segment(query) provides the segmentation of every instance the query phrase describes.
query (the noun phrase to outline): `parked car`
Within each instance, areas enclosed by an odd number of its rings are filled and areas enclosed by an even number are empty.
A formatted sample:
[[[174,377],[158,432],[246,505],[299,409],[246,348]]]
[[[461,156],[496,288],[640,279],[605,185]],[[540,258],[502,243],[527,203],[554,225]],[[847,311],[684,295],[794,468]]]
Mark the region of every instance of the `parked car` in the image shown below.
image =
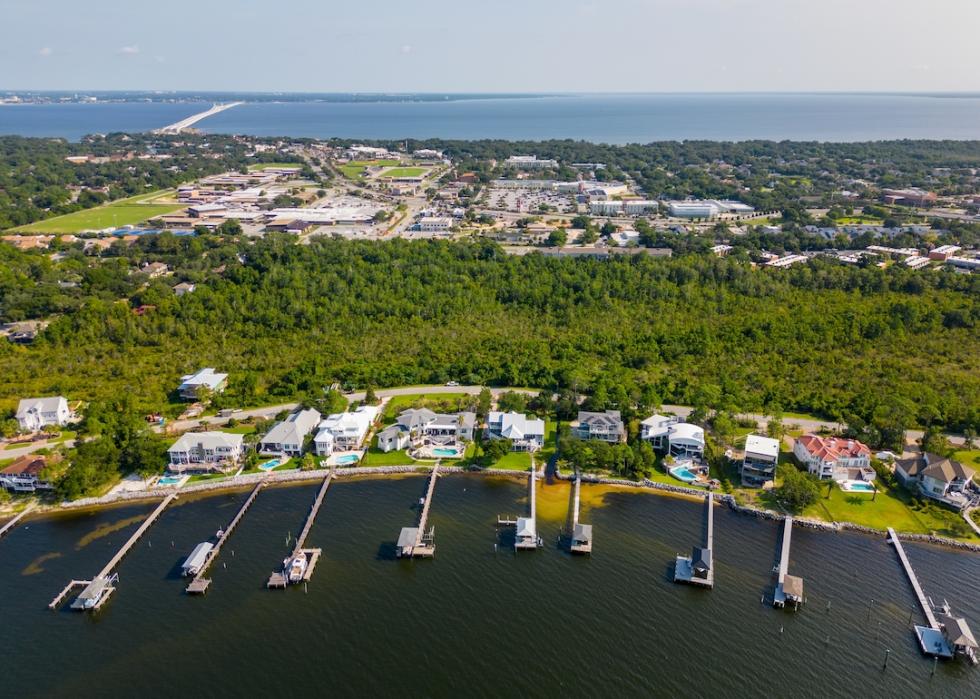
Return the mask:
[[[450,381],[445,384],[448,387],[458,387],[460,384],[456,381]]]

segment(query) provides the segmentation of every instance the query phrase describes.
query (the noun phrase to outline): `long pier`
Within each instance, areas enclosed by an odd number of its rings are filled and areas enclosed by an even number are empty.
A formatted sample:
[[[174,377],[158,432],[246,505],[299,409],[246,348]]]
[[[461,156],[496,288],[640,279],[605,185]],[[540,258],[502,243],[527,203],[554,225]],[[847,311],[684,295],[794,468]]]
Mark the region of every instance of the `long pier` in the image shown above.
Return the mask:
[[[406,527],[402,528],[397,544],[397,557],[433,557],[435,549],[434,542],[434,529],[426,532],[426,526],[435,486],[438,475],[438,464],[432,470],[426,494],[422,502],[422,508],[417,527]]]
[[[895,549],[907,575],[916,597],[929,626],[934,629],[939,629],[939,623],[936,617],[931,604],[924,593],[897,535],[893,528],[888,528],[888,532],[889,538]]]
[[[774,592],[773,603],[774,607],[784,607],[787,600],[794,603],[796,609],[803,601],[803,581],[800,577],[788,575],[788,569],[790,557],[793,517],[787,516],[784,521],[780,560],[778,567],[777,581]]]
[[[190,128],[195,124],[209,117],[244,103],[242,101],[222,104],[215,104],[207,110],[194,115],[170,125],[154,130],[153,133],[162,135],[167,134],[178,134],[185,130]]]
[[[515,550],[533,550],[542,546],[543,542],[537,533],[536,524],[536,470],[532,456],[532,464],[529,476],[529,515],[525,517],[506,518],[498,516],[497,526],[515,526],[515,541],[514,546]]]
[[[256,485],[231,522],[221,533],[217,542],[210,552],[200,569],[184,592],[191,594],[203,594],[207,589],[212,581],[204,576],[218,555],[221,549],[254,501],[260,491],[267,481],[263,480]]]
[[[708,588],[713,588],[714,577],[713,544],[713,496],[709,491],[705,497],[705,525],[704,546],[693,546],[691,556],[678,555],[675,560],[674,582],[686,583]]]
[[[37,506],[37,502],[31,502],[27,507],[3,525],[0,529],[0,539],[15,528],[19,522]]]
[[[592,525],[579,523],[580,509],[580,500],[581,478],[580,474],[576,474],[576,479],[574,484],[572,514],[571,537],[569,543],[569,550],[573,553],[587,553],[591,554],[593,537]]]
[[[291,555],[284,563],[283,572],[273,572],[267,583],[267,588],[284,588],[291,582],[308,582],[311,578],[316,564],[322,552],[321,548],[305,548],[305,543],[328,489],[333,477],[332,471],[324,480],[316,495],[303,528],[297,540]],[[306,565],[299,580],[290,580],[288,568],[292,561],[301,556],[305,556]]]
[[[123,558],[152,525],[168,505],[177,497],[177,493],[171,493],[160,503],[96,576],[92,580],[84,581],[73,580],[66,587],[49,605],[49,609],[56,609],[71,590],[82,585],[86,587],[72,606],[76,610],[96,610],[104,604],[115,589],[114,584],[119,577],[112,572]]]

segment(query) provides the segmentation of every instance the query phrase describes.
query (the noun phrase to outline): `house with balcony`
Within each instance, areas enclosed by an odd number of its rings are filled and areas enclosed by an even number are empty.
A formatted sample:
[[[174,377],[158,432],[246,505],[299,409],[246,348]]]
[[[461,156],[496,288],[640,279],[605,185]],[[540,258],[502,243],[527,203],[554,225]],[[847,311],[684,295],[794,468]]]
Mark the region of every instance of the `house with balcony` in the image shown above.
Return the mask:
[[[21,432],[36,432],[47,426],[63,426],[69,423],[73,418],[66,399],[60,396],[52,397],[22,399],[19,403],[15,416]]]
[[[305,409],[296,412],[274,426],[261,440],[258,445],[258,453],[271,456],[284,454],[293,457],[298,457],[303,454],[305,438],[315,430],[322,416],[314,409]]]
[[[741,474],[742,485],[748,487],[761,487],[766,483],[774,480],[779,454],[779,440],[752,434],[746,437],[744,456],[740,470]]]
[[[406,448],[410,446],[431,445],[454,445],[464,441],[472,441],[477,417],[471,412],[440,414],[426,408],[420,409],[408,409],[399,414],[394,424],[381,431],[378,436],[378,448],[385,452]]]
[[[870,464],[871,450],[858,440],[839,437],[823,437],[812,434],[806,434],[797,439],[794,445],[794,455],[807,469],[812,474],[817,475],[821,479],[831,479],[837,481],[853,480],[870,482],[874,480],[875,473]]]
[[[702,460],[705,446],[704,428],[693,424],[680,421],[675,417],[656,414],[641,422],[641,439],[649,441],[654,449],[664,452],[677,458]]]
[[[980,488],[972,481],[977,471],[949,458],[926,452],[908,459],[900,459],[895,462],[895,474],[906,486],[920,491],[923,495],[959,509],[980,502]]]
[[[544,447],[545,433],[545,421],[515,412],[503,412],[491,411],[488,416],[487,429],[487,437],[491,439],[511,439],[512,451],[534,452]]]
[[[317,434],[314,440],[316,454],[320,456],[327,456],[335,451],[350,451],[360,449],[368,433],[379,416],[379,407],[364,405],[351,412],[332,414],[327,416],[319,425]]]
[[[570,424],[571,433],[574,437],[584,440],[599,440],[613,443],[626,442],[626,429],[619,410],[607,410],[602,412],[579,411],[577,420]]]
[[[226,386],[228,374],[216,372],[214,368],[202,368],[193,374],[186,375],[181,378],[181,383],[178,388],[178,393],[182,399],[196,401],[206,394],[213,394],[222,392]]]
[[[188,471],[226,471],[236,466],[240,461],[244,453],[244,435],[219,432],[201,432],[199,433],[185,433],[167,450],[170,471],[181,473]]]
[[[29,454],[16,459],[0,471],[0,486],[15,493],[33,493],[39,490],[49,490],[53,488],[52,484],[40,475],[51,459],[61,458],[54,456],[48,457],[41,455]]]

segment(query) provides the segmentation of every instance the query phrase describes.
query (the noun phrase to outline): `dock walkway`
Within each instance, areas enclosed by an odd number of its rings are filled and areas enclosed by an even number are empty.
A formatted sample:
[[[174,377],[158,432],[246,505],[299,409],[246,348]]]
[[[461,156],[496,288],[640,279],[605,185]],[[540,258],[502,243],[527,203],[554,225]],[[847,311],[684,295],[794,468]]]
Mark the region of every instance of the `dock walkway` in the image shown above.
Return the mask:
[[[572,516],[571,537],[569,543],[569,550],[573,553],[586,553],[591,554],[592,550],[593,536],[593,532],[592,525],[583,524],[579,522],[580,510],[580,501],[581,475],[577,473],[574,485],[573,497]]]
[[[324,480],[315,498],[302,530],[291,554],[284,563],[283,572],[272,572],[266,586],[271,589],[282,589],[288,585],[289,581],[287,569],[291,561],[301,554],[306,554],[306,567],[300,580],[294,582],[308,582],[312,577],[313,571],[322,552],[321,548],[305,548],[305,543],[328,489],[333,477],[332,471]]]
[[[803,579],[796,576],[787,575],[790,557],[793,519],[790,515],[784,519],[783,537],[782,537],[780,561],[778,565],[777,582],[774,590],[773,607],[784,607],[787,600],[793,602],[796,608],[803,602]]]
[[[85,585],[87,589],[97,583],[102,583],[99,589],[99,597],[94,606],[83,606],[76,603],[72,605],[72,609],[95,611],[104,604],[115,589],[114,584],[119,576],[113,574],[113,570],[162,513],[167,506],[177,497],[176,492],[166,496],[163,500],[143,522],[97,575],[91,580],[82,581],[73,579],[54,599],[49,605],[49,609],[57,609],[66,596],[74,589],[79,586]]]
[[[514,546],[515,550],[534,550],[544,545],[537,533],[536,522],[536,470],[532,456],[532,464],[528,482],[529,486],[529,500],[528,517],[498,517],[497,526],[515,527],[515,537]]]
[[[19,522],[37,506],[37,502],[31,502],[27,507],[3,525],[0,529],[0,539],[15,528]]]
[[[212,581],[204,576],[218,556],[223,546],[254,501],[260,491],[266,483],[265,479],[256,485],[231,522],[221,533],[217,542],[210,552],[200,569],[184,592],[191,594],[203,594],[207,589]]]
[[[893,528],[888,528],[888,536],[896,551],[919,604],[927,621],[928,626],[915,625],[914,630],[922,652],[927,655],[945,658],[952,658],[954,653],[935,614],[932,603],[925,595],[896,533]]]
[[[434,530],[426,531],[426,526],[435,486],[438,475],[438,464],[432,470],[426,494],[422,503],[422,508],[417,527],[406,527],[402,528],[396,547],[396,553],[398,557],[433,557],[435,548],[433,540],[434,536]]]
[[[691,556],[678,555],[675,560],[674,582],[685,583],[713,589],[714,574],[713,547],[713,498],[710,492],[705,495],[705,530],[704,543],[703,547],[693,546]]]

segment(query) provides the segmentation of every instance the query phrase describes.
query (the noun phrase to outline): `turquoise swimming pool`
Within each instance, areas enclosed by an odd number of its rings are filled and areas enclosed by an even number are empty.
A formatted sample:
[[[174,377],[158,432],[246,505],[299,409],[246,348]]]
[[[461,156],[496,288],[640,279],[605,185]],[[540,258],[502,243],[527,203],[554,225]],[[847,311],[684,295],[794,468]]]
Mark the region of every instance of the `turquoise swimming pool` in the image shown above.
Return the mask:
[[[872,484],[860,482],[851,482],[848,489],[852,491],[873,492],[874,488]]]
[[[258,466],[259,470],[264,471],[270,471],[276,468],[281,464],[280,459],[274,459],[269,461]]]
[[[336,458],[336,463],[345,465],[359,462],[359,456],[355,454],[349,454],[341,456]]]
[[[433,455],[439,457],[456,457],[460,454],[456,449],[446,448],[434,448],[432,451]]]
[[[182,481],[184,477],[177,476],[179,477],[168,476],[159,479],[156,485],[165,486],[170,486],[179,485]]]
[[[684,467],[676,467],[669,472],[674,476],[674,477],[686,482],[692,482],[696,480],[696,475],[686,468]]]

